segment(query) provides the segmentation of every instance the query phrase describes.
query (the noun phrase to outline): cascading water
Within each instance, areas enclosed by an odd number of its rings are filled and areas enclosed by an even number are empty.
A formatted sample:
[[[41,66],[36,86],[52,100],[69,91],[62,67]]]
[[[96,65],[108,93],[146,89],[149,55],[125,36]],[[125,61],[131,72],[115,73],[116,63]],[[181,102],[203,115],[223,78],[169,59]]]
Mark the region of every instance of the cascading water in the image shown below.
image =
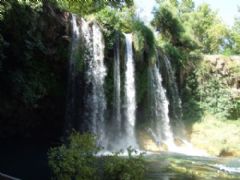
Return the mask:
[[[114,139],[113,139],[115,143],[112,144],[118,143],[119,139],[121,139],[121,128],[122,124],[121,117],[121,87],[120,68],[120,57],[119,37],[117,36],[118,37],[115,44],[114,53],[114,68],[114,96],[113,115],[113,119],[112,117],[113,122],[112,125],[114,133]]]
[[[75,66],[77,59],[77,55],[79,50],[78,47],[79,47],[80,33],[79,28],[77,24],[77,19],[75,15],[73,13],[71,22],[72,26],[72,37],[71,50],[68,73],[69,73],[68,78],[67,104],[66,109],[66,133],[67,134],[70,132],[74,125],[74,122],[73,122],[76,115],[76,112],[74,111],[76,104],[76,98],[75,100],[76,94],[75,82],[76,74],[76,70]]]
[[[170,61],[166,55],[163,55],[163,61],[166,72],[167,85],[169,92],[169,98],[171,103],[170,106],[171,115],[170,115],[172,119],[172,127],[174,131],[174,134],[178,136],[180,138],[186,137],[185,127],[182,121],[182,103],[179,94],[178,87],[176,81],[175,75],[171,64]]]
[[[168,105],[169,103],[166,96],[166,90],[163,88],[162,83],[162,78],[160,73],[156,65],[155,65],[149,69],[149,74],[150,80],[149,78],[150,88],[150,103],[151,113],[152,123],[152,127],[151,127],[155,133],[155,137],[157,138],[157,143],[163,143],[167,145],[169,150],[173,150],[175,147],[174,140],[171,128],[170,126],[170,122],[168,114]]]
[[[94,23],[90,24],[88,22],[82,21],[82,30],[83,36],[85,40],[85,44],[87,51],[85,54],[86,74],[85,72],[87,88],[87,93],[85,101],[86,101],[86,107],[85,116],[88,122],[89,120],[90,131],[96,135],[98,140],[98,144],[106,148],[107,141],[106,137],[105,120],[104,116],[106,108],[106,102],[104,90],[104,85],[106,73],[106,68],[104,64],[104,47],[103,36],[100,29],[98,25]]]
[[[163,59],[166,69],[167,73],[169,88],[171,92],[170,91],[172,98],[173,96],[172,100],[173,108],[174,118],[180,120],[181,122],[182,116],[182,103],[179,94],[178,89],[178,85],[177,87],[175,76],[170,62],[167,56],[164,56]]]
[[[124,104],[126,121],[125,126],[125,141],[126,147],[131,145],[131,146],[136,148],[137,146],[135,135],[135,114],[136,108],[135,89],[135,71],[133,59],[132,40],[132,35],[130,34],[125,34],[126,48],[126,58],[125,63],[126,67],[125,74],[125,99]]]

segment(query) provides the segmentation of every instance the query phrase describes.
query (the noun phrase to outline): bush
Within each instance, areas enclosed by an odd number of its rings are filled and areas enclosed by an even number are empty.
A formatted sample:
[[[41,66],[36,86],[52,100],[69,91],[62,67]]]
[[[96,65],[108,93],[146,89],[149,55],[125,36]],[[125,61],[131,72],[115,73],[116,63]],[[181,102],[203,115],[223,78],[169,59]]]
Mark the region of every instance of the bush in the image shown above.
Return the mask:
[[[59,147],[51,148],[48,154],[49,164],[53,174],[54,178],[60,180],[65,180],[76,179],[81,180],[92,179],[96,179],[96,154],[99,150],[96,145],[96,141],[95,137],[90,134],[80,134],[76,132],[73,132],[68,139],[66,145],[62,145]]]
[[[128,157],[119,157],[119,153],[116,153],[112,156],[110,156],[106,157],[106,160],[104,168],[104,175],[107,179],[112,180],[139,180],[144,179],[145,170],[145,163],[143,158],[143,154],[141,154],[138,156],[134,156],[132,155],[134,151],[136,153],[130,146],[127,150],[128,150]]]
[[[80,134],[77,132],[73,132],[67,140],[66,144],[58,147],[51,148],[48,153],[49,165],[51,170],[53,174],[53,179],[62,180],[69,180],[73,179],[80,180],[89,180],[100,179],[107,180],[105,179],[114,180],[140,180],[144,178],[145,168],[145,163],[143,157],[143,153],[138,156],[133,156],[132,153],[136,151],[131,148],[128,148],[128,157],[119,157],[120,152],[114,154],[114,155],[102,158],[95,156],[100,149],[96,145],[96,137],[88,133],[84,134]],[[98,169],[102,170],[102,168],[104,169],[103,173],[99,173]],[[98,163],[103,160],[104,160],[104,163]]]

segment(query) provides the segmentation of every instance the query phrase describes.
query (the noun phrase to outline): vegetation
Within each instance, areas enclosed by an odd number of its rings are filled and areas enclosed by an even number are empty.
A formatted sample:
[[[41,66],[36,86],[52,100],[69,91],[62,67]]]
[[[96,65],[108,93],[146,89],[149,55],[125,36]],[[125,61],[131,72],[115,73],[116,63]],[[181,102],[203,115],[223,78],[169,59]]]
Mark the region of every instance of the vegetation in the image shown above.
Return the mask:
[[[50,0],[58,6],[64,9],[77,14],[81,15],[81,16],[93,13],[98,11],[102,9],[107,6],[111,6],[109,7],[120,9],[124,7],[124,6],[128,6],[129,7],[133,5],[133,0],[120,0],[122,1],[116,0],[107,1],[105,0],[100,0],[96,1],[92,0]]]
[[[121,157],[120,155],[121,151],[110,156],[102,157],[97,157],[96,155],[100,149],[96,145],[96,141],[95,137],[90,134],[80,134],[76,132],[73,132],[68,139],[66,143],[58,147],[53,148],[49,150],[48,156],[49,160],[49,165],[53,173],[53,178],[59,180],[82,179],[86,180],[91,179],[128,180],[132,179],[135,180],[139,180],[144,179],[145,167],[144,159],[142,153],[138,156],[133,156],[134,151],[136,153],[132,148],[128,148],[128,157]],[[103,174],[97,170],[99,169],[103,169]],[[103,161],[103,163],[99,163],[99,161]]]
[[[201,120],[194,124],[192,128],[191,141],[193,144],[195,146],[206,151],[210,154],[216,156],[239,156],[239,151],[240,145],[239,138],[235,135],[239,133],[239,129],[240,121],[233,120],[229,120],[227,121],[223,119],[221,120],[213,115],[208,113],[205,113]]]
[[[104,172],[106,178],[107,176],[109,180],[137,180],[144,179],[145,172],[146,168],[145,167],[145,163],[143,158],[143,154],[141,154],[138,156],[134,156],[133,152],[134,153],[137,154],[137,152],[133,149],[130,147],[126,150],[128,151],[128,155],[126,159],[126,157],[119,157],[119,155],[121,152],[113,154],[115,155],[105,157],[105,161]]]
[[[48,155],[49,161],[49,165],[52,170],[54,178],[60,180],[77,179],[81,180],[88,179],[96,179],[96,154],[98,151],[96,144],[95,137],[89,134],[85,134],[81,135],[77,132],[73,132],[67,140],[66,144],[50,149]]]
[[[220,64],[214,65],[206,61],[201,62],[196,71],[198,83],[197,89],[201,106],[205,109],[214,114],[216,114],[222,118],[236,119],[240,117],[239,110],[240,106],[239,96],[234,96],[233,89],[233,82],[234,80],[230,77],[238,77],[236,69],[240,69],[240,64],[237,64],[226,58],[224,62],[224,66],[221,70]],[[235,70],[231,70],[232,63],[234,64]],[[224,59],[224,57],[221,58]]]
[[[1,133],[1,138],[16,136],[31,137],[34,133],[38,134],[39,129],[43,127],[47,130],[54,126],[60,128],[56,133],[57,137],[61,130],[63,113],[65,98],[65,81],[64,74],[66,67],[68,56],[68,48],[69,42],[62,37],[67,34],[66,29],[66,24],[61,24],[54,10],[51,14],[47,13],[47,7],[37,6],[39,1],[22,1],[10,0],[8,1],[1,1],[0,38],[1,43],[0,48],[0,78],[1,82],[0,95],[1,102],[0,113],[0,119]],[[51,113],[46,113],[50,111],[54,111]],[[48,136],[48,132],[44,135]]]

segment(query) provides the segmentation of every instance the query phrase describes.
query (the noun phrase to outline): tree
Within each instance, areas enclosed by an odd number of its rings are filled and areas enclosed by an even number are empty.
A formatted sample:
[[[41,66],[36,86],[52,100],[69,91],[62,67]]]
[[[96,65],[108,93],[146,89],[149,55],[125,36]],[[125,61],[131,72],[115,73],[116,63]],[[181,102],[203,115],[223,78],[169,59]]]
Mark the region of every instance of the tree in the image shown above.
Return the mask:
[[[55,178],[59,180],[77,179],[81,180],[92,179],[96,179],[96,154],[99,150],[96,145],[96,141],[95,137],[90,134],[80,134],[76,132],[73,132],[68,139],[66,145],[62,145],[58,147],[52,148],[48,153],[49,165],[52,171]]]
[[[54,3],[55,3],[61,7],[61,8],[66,9],[71,12],[81,15],[85,15],[93,13],[98,11],[102,9],[107,6],[109,6],[120,9],[124,7],[124,6],[128,6],[129,7],[133,5],[133,0],[113,0],[109,1],[103,0],[65,0],[50,0]]]
[[[227,29],[226,25],[222,23],[222,22],[218,16],[217,12],[213,11],[208,4],[201,4],[197,9],[192,15],[191,23],[190,23],[193,30],[194,36],[201,46],[201,51],[204,53],[217,53],[221,52],[221,49],[224,45],[227,34]]]
[[[240,17],[236,17],[238,18],[235,18],[234,24],[231,30],[231,33],[228,40],[229,40],[229,45],[228,47],[230,52],[231,50],[231,54],[240,54]],[[238,12],[240,12],[240,8],[239,7]]]
[[[179,6],[180,12],[183,13],[188,13],[193,12],[195,7],[195,2],[194,4],[193,0],[182,0]]]
[[[171,10],[170,9],[169,5],[165,4],[167,5],[163,5],[157,10],[155,10],[154,15],[154,21],[153,19],[152,24],[165,38],[169,39],[172,44],[176,45],[180,39],[181,33],[185,32],[184,31],[184,29],[182,26],[180,21],[175,15],[173,11]]]

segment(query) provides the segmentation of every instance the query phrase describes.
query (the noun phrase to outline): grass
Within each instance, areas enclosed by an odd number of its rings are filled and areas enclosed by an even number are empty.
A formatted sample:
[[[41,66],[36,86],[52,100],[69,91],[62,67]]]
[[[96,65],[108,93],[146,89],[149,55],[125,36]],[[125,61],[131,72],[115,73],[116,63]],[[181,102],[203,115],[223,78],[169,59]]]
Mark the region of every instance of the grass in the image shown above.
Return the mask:
[[[218,119],[214,116],[210,114],[206,113],[203,117],[201,121],[196,123],[192,126],[191,140],[192,144],[199,148],[200,148],[207,151],[210,155],[221,156],[240,156],[240,137],[239,139],[240,131],[240,121],[238,120],[226,120]]]

